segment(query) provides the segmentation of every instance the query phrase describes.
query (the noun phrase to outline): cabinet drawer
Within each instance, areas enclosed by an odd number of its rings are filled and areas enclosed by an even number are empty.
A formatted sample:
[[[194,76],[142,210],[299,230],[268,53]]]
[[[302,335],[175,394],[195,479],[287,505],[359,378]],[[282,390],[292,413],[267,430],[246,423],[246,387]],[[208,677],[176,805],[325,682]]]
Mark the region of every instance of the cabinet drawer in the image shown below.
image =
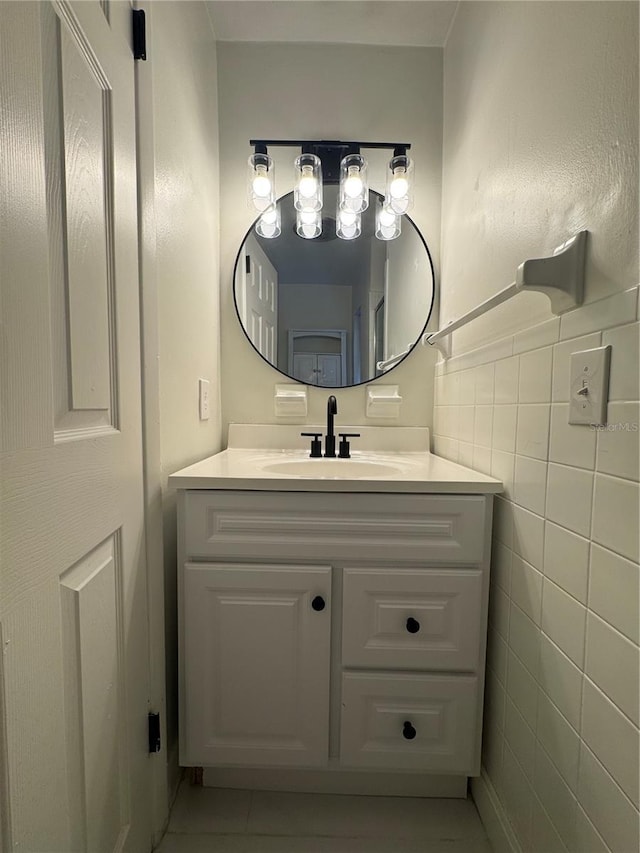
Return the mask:
[[[381,560],[398,562],[477,563],[482,562],[487,500],[485,496],[451,495],[343,494],[203,491],[191,490],[186,493],[183,511],[186,558],[236,558],[241,553],[245,559],[299,559],[302,552],[308,560]]]
[[[472,676],[454,676],[344,673],[342,685],[341,761],[344,766],[375,768],[426,770],[433,772],[477,773],[478,730],[477,719],[477,679]]]
[[[483,596],[481,569],[397,569],[347,568],[344,572],[344,589],[342,662],[345,667],[362,667],[425,670],[473,671],[477,670],[481,646],[481,619]]]

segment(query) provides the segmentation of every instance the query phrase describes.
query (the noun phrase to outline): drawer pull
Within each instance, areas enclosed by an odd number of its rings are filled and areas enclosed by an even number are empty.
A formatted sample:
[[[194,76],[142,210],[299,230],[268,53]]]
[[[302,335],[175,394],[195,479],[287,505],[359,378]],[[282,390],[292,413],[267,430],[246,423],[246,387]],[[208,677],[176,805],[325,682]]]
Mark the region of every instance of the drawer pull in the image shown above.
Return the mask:
[[[317,595],[312,599],[311,605],[313,610],[319,612],[325,609],[325,601],[322,596]]]
[[[420,624],[417,620],[412,617],[408,617],[406,624],[406,629],[409,633],[414,634],[419,632],[420,628]]]
[[[410,721],[405,721],[403,725],[403,737],[408,740],[413,740],[416,736],[416,728],[412,725]]]

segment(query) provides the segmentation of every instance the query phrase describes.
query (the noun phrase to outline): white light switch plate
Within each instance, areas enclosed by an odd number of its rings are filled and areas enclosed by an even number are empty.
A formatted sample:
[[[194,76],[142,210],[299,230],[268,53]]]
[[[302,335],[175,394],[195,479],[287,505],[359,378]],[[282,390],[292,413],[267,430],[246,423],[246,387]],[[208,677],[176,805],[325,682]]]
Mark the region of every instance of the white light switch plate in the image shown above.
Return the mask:
[[[210,416],[209,393],[210,382],[204,379],[199,379],[199,412],[200,420],[208,420]]]
[[[611,346],[605,346],[571,354],[570,375],[570,389],[569,424],[606,424],[610,360]]]

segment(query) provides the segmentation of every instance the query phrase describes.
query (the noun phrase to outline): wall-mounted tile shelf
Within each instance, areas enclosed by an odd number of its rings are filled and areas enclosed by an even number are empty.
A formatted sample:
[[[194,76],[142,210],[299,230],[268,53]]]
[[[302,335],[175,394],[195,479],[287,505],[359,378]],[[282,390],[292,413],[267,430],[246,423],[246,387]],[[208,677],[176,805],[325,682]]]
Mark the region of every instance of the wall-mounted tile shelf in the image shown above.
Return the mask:
[[[516,281],[442,329],[435,333],[428,333],[423,338],[423,344],[435,345],[445,359],[451,357],[451,342],[448,336],[455,331],[521,292],[542,292],[550,298],[552,312],[557,315],[562,314],[582,304],[584,285],[584,267],[586,243],[588,231],[584,230],[578,233],[555,249],[552,256],[527,260],[518,267]]]
[[[275,386],[274,403],[276,417],[297,417],[301,416],[306,417],[308,405],[307,402],[308,399],[307,388],[304,386],[289,384],[280,384]]]
[[[366,417],[371,418],[398,418],[400,414],[400,407],[402,403],[402,397],[399,393],[399,385],[371,385],[366,387]]]

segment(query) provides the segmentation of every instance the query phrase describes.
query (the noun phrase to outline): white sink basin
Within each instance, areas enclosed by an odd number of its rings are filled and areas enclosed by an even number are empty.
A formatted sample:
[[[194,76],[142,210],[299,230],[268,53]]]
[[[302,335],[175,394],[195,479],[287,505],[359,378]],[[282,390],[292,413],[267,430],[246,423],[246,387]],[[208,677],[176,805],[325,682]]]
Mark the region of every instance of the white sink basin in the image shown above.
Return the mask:
[[[257,464],[262,471],[274,474],[302,477],[319,478],[343,478],[354,479],[363,478],[368,479],[372,478],[396,476],[402,471],[402,467],[365,459],[313,458],[302,459],[293,459]]]

